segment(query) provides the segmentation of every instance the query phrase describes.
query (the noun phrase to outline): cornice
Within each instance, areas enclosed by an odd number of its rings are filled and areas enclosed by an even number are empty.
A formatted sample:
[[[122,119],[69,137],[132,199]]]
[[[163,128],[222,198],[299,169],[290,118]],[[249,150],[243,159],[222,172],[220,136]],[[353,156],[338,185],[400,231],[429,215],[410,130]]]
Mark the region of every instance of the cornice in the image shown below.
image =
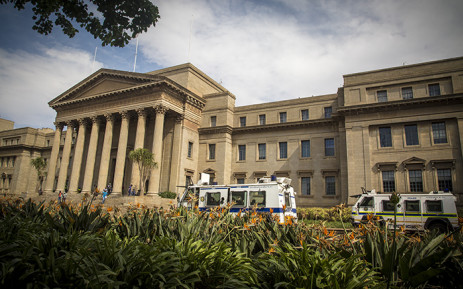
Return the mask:
[[[226,125],[224,126],[209,127],[203,128],[199,128],[198,131],[200,135],[203,134],[216,134],[225,133],[232,134],[233,132],[233,128],[230,126]]]
[[[347,115],[356,115],[364,113],[368,113],[384,111],[396,110],[411,109],[419,107],[428,106],[439,104],[448,104],[463,103],[463,94],[452,94],[448,95],[444,95],[432,97],[428,97],[406,100],[391,101],[378,103],[364,104],[360,105],[337,107],[337,113],[342,116]]]
[[[282,130],[296,128],[300,128],[317,126],[326,125],[337,125],[339,120],[335,117],[331,117],[333,118],[326,119],[310,120],[293,122],[279,123],[272,124],[241,127],[233,128],[233,134],[237,134],[253,132],[269,131],[270,130],[274,131],[277,130]]]

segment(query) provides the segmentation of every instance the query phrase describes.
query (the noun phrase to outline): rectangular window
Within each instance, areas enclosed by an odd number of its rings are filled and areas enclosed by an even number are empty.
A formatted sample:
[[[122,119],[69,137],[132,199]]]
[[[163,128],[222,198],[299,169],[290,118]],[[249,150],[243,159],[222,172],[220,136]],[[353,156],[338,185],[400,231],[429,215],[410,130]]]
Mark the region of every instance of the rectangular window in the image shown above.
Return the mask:
[[[188,158],[192,158],[193,142],[188,142],[188,151],[187,156]]]
[[[424,203],[426,203],[426,206],[427,212],[443,212],[442,203],[442,201],[440,200],[428,200]]]
[[[245,179],[243,178],[237,178],[237,184],[244,184],[245,183]]]
[[[49,147],[50,145],[50,140],[45,141],[47,142],[47,146]]]
[[[247,203],[247,192],[245,191],[235,191],[231,192],[231,200],[233,204],[232,208],[233,207],[245,207]],[[243,179],[242,179],[241,180],[245,180]],[[239,180],[241,179],[237,179]]]
[[[410,191],[413,192],[423,192],[422,172],[421,170],[410,170],[409,173]]]
[[[259,160],[265,160],[266,158],[266,144],[264,143],[262,144],[258,144],[258,148]]]
[[[406,145],[410,146],[411,145],[419,145],[418,133],[417,129],[417,125],[408,125],[404,126],[405,129]]]
[[[301,191],[302,195],[310,195],[311,189],[310,191],[311,178],[309,177],[302,177],[301,180]]]
[[[211,192],[206,194],[206,206],[216,206],[220,205],[221,192]]]
[[[264,114],[260,115],[259,116],[259,124],[261,125],[265,125],[266,123],[266,115]]]
[[[306,158],[310,157],[310,140],[302,140],[301,143],[301,156],[302,158]]]
[[[217,122],[217,117],[215,116],[211,116],[210,121],[210,125],[211,127],[215,127],[217,125],[216,120]]]
[[[412,87],[405,87],[401,89],[402,98],[405,100],[408,99],[413,99],[413,92]]]
[[[265,207],[266,203],[266,192],[264,191],[250,191],[249,194],[250,205],[253,206],[261,207]]]
[[[405,211],[408,212],[420,212],[420,201],[418,200],[406,200],[405,203]]]
[[[429,92],[429,96],[437,96],[441,95],[440,89],[440,85],[438,83],[436,84],[429,84],[428,87]]]
[[[453,190],[451,173],[451,169],[437,169],[437,173],[439,190],[442,191],[449,191],[451,192]]]
[[[12,157],[12,167],[14,167],[15,163],[16,156]]]
[[[325,139],[325,156],[334,156],[335,154],[335,149],[334,138],[327,138],[329,139]]]
[[[245,127],[246,125],[246,117],[240,117],[240,127]]]
[[[325,179],[325,187],[326,195],[334,195],[336,194],[336,190],[335,177],[333,176],[326,176]]]
[[[305,110],[301,110],[301,119],[304,120],[309,120],[309,110],[307,109],[303,109]]]
[[[383,211],[387,211],[392,212],[394,211],[394,205],[391,201],[387,200],[384,200],[382,201]]]
[[[216,144],[209,144],[209,160],[215,160],[215,154]]]
[[[382,171],[382,175],[383,189],[384,192],[394,192],[395,190],[395,184],[394,171]]]
[[[279,113],[280,119],[280,123],[286,123],[287,121],[287,113],[285,112],[281,112]]]
[[[435,122],[437,123],[432,123],[432,125],[433,139],[435,144],[446,143],[447,143],[446,128],[445,122]]]
[[[377,98],[378,102],[386,102],[388,101],[387,96],[387,91],[385,90],[380,90],[382,91],[377,91]]]
[[[280,159],[286,159],[287,157],[287,142],[279,142],[279,153]]]
[[[392,147],[392,142],[391,127],[381,127],[379,128],[380,142],[380,147]]]
[[[239,153],[238,159],[239,161],[243,161],[246,160],[246,145],[238,145],[238,155]]]
[[[324,114],[325,118],[331,118],[332,112],[332,107],[325,107],[324,110]]]

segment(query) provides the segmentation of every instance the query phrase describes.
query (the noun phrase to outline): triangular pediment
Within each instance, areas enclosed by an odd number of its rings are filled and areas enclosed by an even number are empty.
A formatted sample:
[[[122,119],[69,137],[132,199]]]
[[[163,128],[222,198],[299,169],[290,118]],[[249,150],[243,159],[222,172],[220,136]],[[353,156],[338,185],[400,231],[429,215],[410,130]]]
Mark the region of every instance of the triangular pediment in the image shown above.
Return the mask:
[[[416,157],[413,157],[403,161],[404,164],[422,164],[426,163],[426,160]]]
[[[51,107],[71,101],[83,100],[99,95],[124,90],[152,82],[158,81],[160,78],[155,76],[138,73],[133,73],[121,71],[104,69],[100,69],[100,70],[91,75],[48,103]]]

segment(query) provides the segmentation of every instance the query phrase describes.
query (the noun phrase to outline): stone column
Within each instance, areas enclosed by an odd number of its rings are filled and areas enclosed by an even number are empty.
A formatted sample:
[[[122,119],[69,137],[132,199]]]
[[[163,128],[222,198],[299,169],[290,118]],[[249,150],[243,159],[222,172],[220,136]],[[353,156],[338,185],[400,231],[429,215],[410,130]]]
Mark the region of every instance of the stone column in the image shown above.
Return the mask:
[[[44,192],[47,193],[51,193],[53,190],[54,181],[56,172],[56,166],[59,153],[60,149],[61,133],[62,133],[63,125],[60,123],[55,122],[56,131],[55,132],[53,144],[50,158],[48,171],[46,180],[46,184]]]
[[[56,190],[64,192],[65,187],[66,183],[70,156],[72,142],[73,130],[74,130],[71,122],[70,121],[66,123],[67,127],[66,135],[65,138],[65,142],[61,161],[59,173],[58,182]]]
[[[77,139],[74,154],[74,159],[71,174],[69,189],[70,192],[77,192],[81,169],[83,153],[84,146],[86,133],[86,127],[87,123],[85,119],[78,119],[79,123],[79,126]]]
[[[86,165],[84,176],[83,187],[82,192],[91,192],[93,188],[92,185],[95,163],[97,147],[98,142],[99,126],[99,122],[96,116],[92,117],[91,116],[92,126],[89,145],[88,150]],[[98,188],[101,190],[104,188]]]
[[[173,146],[171,162],[171,170],[170,175],[169,190],[172,192],[177,192],[177,185],[179,185],[178,181],[178,175],[180,167],[180,157],[182,150],[182,129],[183,115],[181,115],[176,118],[175,122],[173,142]]]
[[[155,108],[156,114],[155,121],[152,151],[154,155],[154,159],[157,164],[157,168],[153,168],[151,172],[150,177],[148,193],[150,194],[159,193],[160,178],[161,166],[163,146],[163,134],[164,122],[165,114],[168,109],[160,105]]]
[[[127,111],[121,112],[122,119],[119,138],[118,148],[116,160],[116,163],[114,179],[113,194],[122,194],[122,189],[124,173],[126,157],[126,154],[128,138],[129,115]]]
[[[105,114],[106,120],[106,125],[103,146],[101,160],[98,181],[98,188],[102,188],[106,187],[108,180],[108,175],[110,160],[111,147],[112,143],[113,133],[113,124],[114,118],[112,114]]]
[[[143,110],[145,109],[139,109],[137,110],[138,118],[136,134],[134,149],[135,150],[140,148],[144,148],[145,131],[146,121],[146,111]],[[131,184],[136,185],[137,189],[141,189],[140,184],[140,175],[138,166],[135,162],[132,167],[132,173]]]

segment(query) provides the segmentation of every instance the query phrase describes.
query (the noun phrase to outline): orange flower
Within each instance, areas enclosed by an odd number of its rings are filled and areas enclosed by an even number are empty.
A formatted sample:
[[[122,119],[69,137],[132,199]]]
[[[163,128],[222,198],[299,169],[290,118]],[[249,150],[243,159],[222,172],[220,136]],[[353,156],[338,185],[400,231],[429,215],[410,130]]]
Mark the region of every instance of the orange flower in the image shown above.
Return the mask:
[[[108,207],[107,210],[109,212],[113,211],[113,208],[112,207]]]
[[[273,214],[273,208],[270,208],[270,214]]]

